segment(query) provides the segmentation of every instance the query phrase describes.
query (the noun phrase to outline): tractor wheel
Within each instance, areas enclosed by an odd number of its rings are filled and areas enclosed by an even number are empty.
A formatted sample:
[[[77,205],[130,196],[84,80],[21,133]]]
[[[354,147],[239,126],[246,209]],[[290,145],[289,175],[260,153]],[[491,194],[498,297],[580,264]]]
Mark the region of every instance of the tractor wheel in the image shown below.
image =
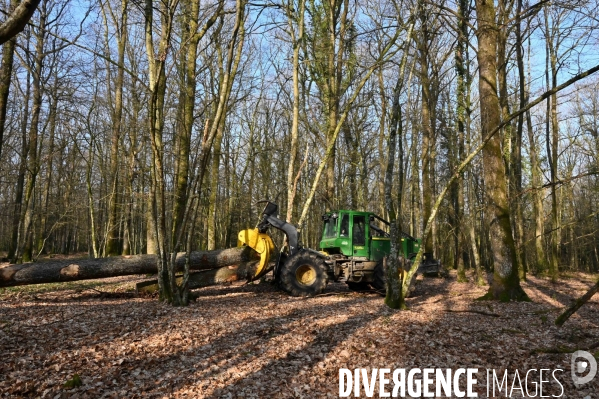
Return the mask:
[[[378,262],[374,270],[373,280],[371,284],[373,289],[380,292],[384,294],[386,291],[386,277],[385,273],[383,260],[381,258]]]
[[[374,276],[373,281],[371,285],[374,289],[384,295],[386,294],[386,274],[384,268],[383,262],[381,259],[376,266],[374,270]],[[416,283],[416,274],[412,280],[409,289],[408,293],[408,297],[414,292]],[[408,260],[405,265],[408,270],[412,267],[412,262]],[[406,274],[407,272],[400,267],[400,273]]]
[[[366,291],[370,290],[369,284],[364,282],[347,282],[347,284],[348,288],[352,291],[358,291],[356,292]]]
[[[305,251],[300,252],[288,258],[281,267],[280,274],[280,284],[283,289],[294,296],[313,296],[322,293],[326,287],[328,282],[328,277],[324,261],[315,254]]]

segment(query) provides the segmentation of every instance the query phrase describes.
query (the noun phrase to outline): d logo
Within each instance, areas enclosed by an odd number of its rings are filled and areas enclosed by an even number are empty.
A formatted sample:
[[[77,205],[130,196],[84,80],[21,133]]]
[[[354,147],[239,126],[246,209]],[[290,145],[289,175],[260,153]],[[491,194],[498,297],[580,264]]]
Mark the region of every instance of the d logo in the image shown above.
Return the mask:
[[[594,378],[597,373],[597,362],[592,354],[588,352],[579,350],[572,354],[571,363],[571,373],[573,381],[575,385],[580,386],[585,384],[589,382]],[[583,376],[579,376],[579,374],[587,374]]]

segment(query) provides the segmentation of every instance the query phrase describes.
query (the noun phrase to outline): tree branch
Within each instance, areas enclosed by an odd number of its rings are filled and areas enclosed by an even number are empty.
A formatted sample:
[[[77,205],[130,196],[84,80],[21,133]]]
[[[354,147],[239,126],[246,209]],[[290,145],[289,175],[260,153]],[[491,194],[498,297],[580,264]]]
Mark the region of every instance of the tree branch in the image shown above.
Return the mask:
[[[450,188],[458,178],[460,178],[463,171],[492,138],[496,134],[509,123],[516,118],[548,98],[552,95],[561,91],[575,83],[599,71],[599,64],[577,75],[567,81],[547,91],[533,101],[527,104],[526,106],[511,114],[493,130],[487,134],[480,143],[464,160],[456,169],[437,198],[434,205],[430,216],[426,224],[422,239],[424,241],[430,232],[432,225],[442,201]],[[422,245],[404,281],[402,290],[405,298],[410,281],[418,269],[423,256],[424,247]]]
[[[0,26],[0,45],[5,43],[22,31],[31,18],[41,0],[24,0],[19,4],[6,20]]]

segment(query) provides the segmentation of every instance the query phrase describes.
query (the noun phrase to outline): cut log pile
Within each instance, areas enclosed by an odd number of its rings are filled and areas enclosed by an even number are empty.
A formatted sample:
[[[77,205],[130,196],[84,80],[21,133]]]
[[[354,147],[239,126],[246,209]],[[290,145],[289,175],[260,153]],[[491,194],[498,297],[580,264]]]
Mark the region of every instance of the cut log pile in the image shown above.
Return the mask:
[[[190,274],[188,281],[188,289],[194,289],[214,285],[238,281],[247,281],[252,280],[255,275],[256,269],[260,261],[250,261],[248,262],[243,262],[237,265],[223,267],[216,269],[198,271]],[[156,279],[142,282],[136,284],[136,291],[139,293],[152,293],[158,291],[158,282]],[[270,270],[275,266],[272,262],[266,270]],[[177,277],[177,284],[181,284],[182,277]]]
[[[0,268],[0,287],[5,287],[21,285],[59,282],[95,279],[128,275],[157,274],[158,257],[154,255],[133,255],[104,258],[51,261],[13,265]],[[190,252],[189,267],[192,271],[217,269],[212,272],[206,273],[203,277],[206,286],[220,282],[250,278],[254,275],[258,264],[256,252],[246,247],[210,251]],[[183,271],[185,263],[185,253],[179,253],[176,258],[176,267],[177,271]]]

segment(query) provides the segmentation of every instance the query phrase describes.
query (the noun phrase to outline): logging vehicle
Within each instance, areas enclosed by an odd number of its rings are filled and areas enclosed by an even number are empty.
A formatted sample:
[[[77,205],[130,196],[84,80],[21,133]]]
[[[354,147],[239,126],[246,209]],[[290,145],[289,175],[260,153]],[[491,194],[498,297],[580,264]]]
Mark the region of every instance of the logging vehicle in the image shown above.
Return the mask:
[[[319,251],[304,247],[300,244],[298,228],[278,218],[278,205],[270,201],[259,201],[266,204],[256,228],[239,231],[238,244],[248,246],[259,252],[261,260],[253,278],[259,278],[268,271],[268,265],[275,251],[275,246],[268,232],[270,228],[278,229],[285,234],[287,243],[285,251],[278,252],[273,272],[275,281],[282,289],[295,296],[312,296],[323,292],[330,280],[345,282],[351,290],[358,291],[372,289],[384,293],[386,289],[385,280],[386,260],[391,250],[389,230],[389,222],[371,212],[344,210],[328,212],[322,216],[323,228]],[[421,240],[402,232],[400,253],[402,266],[400,273],[406,273],[420,248]],[[440,274],[440,263],[429,254],[425,254],[417,272],[427,274]]]

